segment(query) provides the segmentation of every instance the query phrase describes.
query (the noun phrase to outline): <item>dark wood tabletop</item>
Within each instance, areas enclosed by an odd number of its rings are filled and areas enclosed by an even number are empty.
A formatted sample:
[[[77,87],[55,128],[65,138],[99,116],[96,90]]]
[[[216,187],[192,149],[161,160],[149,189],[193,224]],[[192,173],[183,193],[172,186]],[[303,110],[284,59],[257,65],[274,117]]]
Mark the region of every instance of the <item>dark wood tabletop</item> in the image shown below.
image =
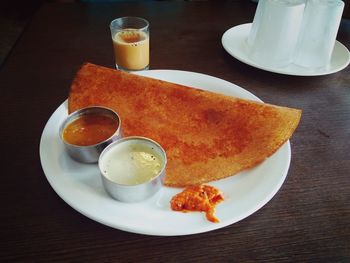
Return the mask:
[[[253,2],[246,0],[229,1],[190,2],[184,1],[153,1],[106,4],[44,4],[37,12],[0,70],[1,104],[1,135],[2,155],[0,262],[220,262],[350,262],[350,68],[325,76],[305,77],[281,75],[261,70],[247,65],[231,57],[221,45],[221,38],[224,32],[235,25],[252,22],[256,6]],[[90,62],[112,68],[114,64],[112,45],[108,25],[111,20],[123,16],[142,16],[151,23],[151,69],[174,69],[204,73],[232,82],[255,94],[266,102],[302,109],[303,113],[301,123],[291,139],[292,159],[287,178],[278,193],[260,210],[241,221],[214,231],[192,235],[169,237],[143,235],[126,232],[103,225],[88,218],[73,209],[60,198],[50,186],[41,167],[39,152],[39,145],[44,126],[57,107],[66,99],[72,79],[83,62]],[[343,20],[337,39],[350,49],[350,20]]]

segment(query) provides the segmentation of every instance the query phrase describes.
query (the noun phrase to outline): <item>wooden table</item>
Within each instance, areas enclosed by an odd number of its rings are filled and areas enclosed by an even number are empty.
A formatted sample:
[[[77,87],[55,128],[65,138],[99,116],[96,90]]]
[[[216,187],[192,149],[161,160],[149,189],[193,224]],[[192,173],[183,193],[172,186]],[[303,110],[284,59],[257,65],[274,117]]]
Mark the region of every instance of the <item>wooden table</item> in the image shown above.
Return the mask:
[[[236,25],[251,22],[257,6],[249,0],[227,2],[169,2],[119,3],[111,5],[53,4],[44,4],[34,17],[0,71],[1,103],[2,178],[1,183],[1,227],[0,262],[7,262],[149,262],[345,262],[350,262],[350,153],[350,67],[332,75],[313,77],[299,77],[275,74],[257,69],[240,62],[226,53],[221,44],[221,36],[228,29]],[[205,73],[234,83],[250,91],[267,102],[303,109],[302,122],[291,140],[292,150],[292,160],[287,179],[278,193],[267,205],[242,221],[215,231],[190,236],[163,237],[134,234],[114,229],[91,220],[71,208],[51,188],[42,170],[39,155],[39,142],[45,124],[56,108],[66,99],[71,82],[79,66],[86,61],[109,67],[115,66],[108,24],[114,18],[127,15],[142,16],[151,22],[151,69],[177,69]],[[350,22],[344,20],[337,39],[350,49]]]

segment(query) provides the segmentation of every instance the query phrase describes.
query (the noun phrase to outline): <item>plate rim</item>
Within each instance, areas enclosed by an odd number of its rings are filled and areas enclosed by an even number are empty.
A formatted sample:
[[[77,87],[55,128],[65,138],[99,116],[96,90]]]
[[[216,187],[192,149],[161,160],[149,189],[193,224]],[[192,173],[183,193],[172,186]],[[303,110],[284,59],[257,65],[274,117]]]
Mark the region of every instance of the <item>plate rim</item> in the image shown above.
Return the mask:
[[[285,75],[306,77],[307,76],[320,76],[332,74],[340,71],[346,68],[350,63],[350,52],[345,45],[343,45],[340,41],[336,40],[334,48],[338,50],[339,52],[343,52],[343,55],[347,57],[346,62],[340,66],[330,70],[325,69],[317,70],[312,72],[304,71],[304,73],[294,71],[287,68],[278,69],[263,65],[249,58],[249,56],[242,49],[241,52],[244,53],[244,57],[243,57],[236,53],[234,49],[231,49],[229,44],[226,39],[230,35],[237,33],[236,31],[244,29],[248,31],[246,33],[248,37],[248,33],[249,28],[251,27],[252,23],[243,23],[245,24],[240,24],[232,27],[226,30],[223,34],[221,38],[221,43],[226,52],[233,57],[243,63],[253,67],[259,69],[270,72]],[[300,68],[301,71],[305,69],[294,64],[293,63],[293,67]],[[240,44],[244,44],[244,40],[240,40]]]
[[[47,130],[51,119],[60,109],[60,107],[67,107],[67,99],[61,104],[60,104],[50,116],[43,130],[40,140],[39,152],[41,165],[45,176],[54,191],[64,202],[83,215],[99,223],[103,224],[112,228],[134,233],[157,236],[176,236],[189,235],[207,232],[225,227],[231,225],[240,221],[255,213],[269,202],[276,194],[280,189],[284,182],[287,176],[291,161],[291,147],[289,139],[281,148],[286,146],[286,157],[285,155],[287,165],[283,169],[279,178],[279,184],[275,186],[271,192],[266,196],[264,200],[260,200],[259,204],[252,208],[239,218],[236,220],[231,220],[216,224],[212,223],[194,231],[174,231],[163,232],[144,230],[137,228],[131,228],[126,226],[111,224],[108,220],[104,220],[97,216],[88,213],[74,204],[55,187],[57,187],[50,176],[47,175],[48,171],[47,165],[43,163],[45,159],[43,156],[44,152],[43,146],[45,130]],[[147,70],[149,71],[137,73],[140,75],[146,75],[152,72],[176,72],[188,74],[203,75],[207,77],[212,78],[229,83],[229,84],[239,88],[244,91],[259,99],[257,96],[245,89],[235,84],[219,78],[206,74],[188,71],[176,70]],[[277,152],[272,155],[275,155],[278,151]]]

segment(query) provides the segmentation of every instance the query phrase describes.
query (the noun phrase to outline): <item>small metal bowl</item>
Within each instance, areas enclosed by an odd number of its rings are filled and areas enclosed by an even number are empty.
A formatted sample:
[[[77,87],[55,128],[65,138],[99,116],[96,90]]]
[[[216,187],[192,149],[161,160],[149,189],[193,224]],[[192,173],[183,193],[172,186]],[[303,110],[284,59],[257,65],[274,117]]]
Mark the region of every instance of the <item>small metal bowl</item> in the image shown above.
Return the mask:
[[[108,145],[117,140],[121,138],[122,134],[121,129],[121,121],[119,115],[114,111],[108,108],[99,106],[93,106],[91,107],[87,107],[76,111],[70,114],[63,122],[60,126],[59,133],[61,139],[65,146],[65,148],[69,155],[75,160],[79,162],[88,163],[96,163],[98,160],[101,153]],[[118,124],[117,128],[113,134],[108,138],[98,143],[91,145],[84,146],[71,144],[64,139],[63,134],[65,129],[69,124],[85,115],[100,115],[107,116],[114,120]]]
[[[107,146],[101,154],[99,160],[99,167],[104,187],[107,192],[115,199],[124,202],[137,202],[148,198],[155,194],[161,187],[164,179],[167,160],[165,151],[158,143],[150,139],[143,137],[133,136],[121,139]]]

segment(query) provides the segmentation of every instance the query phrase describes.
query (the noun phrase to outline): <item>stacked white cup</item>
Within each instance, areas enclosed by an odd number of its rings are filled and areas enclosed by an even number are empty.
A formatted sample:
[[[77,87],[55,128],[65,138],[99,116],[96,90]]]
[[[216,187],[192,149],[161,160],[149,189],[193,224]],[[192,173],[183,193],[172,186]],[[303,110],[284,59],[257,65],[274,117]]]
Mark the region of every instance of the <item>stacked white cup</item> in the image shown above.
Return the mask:
[[[329,64],[341,18],[344,7],[343,1],[339,0],[260,0],[255,15],[251,30],[247,41],[249,49],[249,55],[253,61],[274,68],[286,67],[293,63],[297,65],[311,69],[325,67]]]
[[[341,19],[342,14],[344,7],[344,2],[340,0],[308,0],[306,4],[302,26],[296,50],[294,63],[307,68],[320,68],[328,66],[330,61]]]

